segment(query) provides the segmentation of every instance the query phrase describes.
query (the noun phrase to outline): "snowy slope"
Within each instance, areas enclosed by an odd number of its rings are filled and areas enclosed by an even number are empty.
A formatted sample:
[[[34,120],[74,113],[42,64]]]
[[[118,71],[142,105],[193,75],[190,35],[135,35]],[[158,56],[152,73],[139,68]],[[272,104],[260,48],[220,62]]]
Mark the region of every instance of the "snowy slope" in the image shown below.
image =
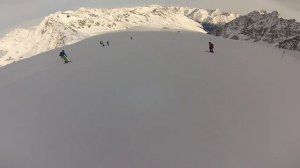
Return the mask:
[[[46,17],[38,26],[27,29],[16,29],[0,39],[0,65],[6,65],[21,59],[27,58],[40,53],[82,40],[88,37],[107,32],[126,29],[133,27],[164,28],[180,29],[189,30],[206,33],[201,24],[203,22],[207,23],[222,24],[227,23],[239,16],[235,14],[223,12],[219,10],[210,10],[182,7],[166,7],[155,5],[144,7],[108,9],[82,8],[76,11],[57,12]]]
[[[10,65],[0,69],[0,136],[0,168],[92,168],[96,167],[115,168],[200,168],[299,168],[300,142],[299,128],[300,108],[300,79],[298,78],[300,70],[300,59],[296,57],[296,53],[288,52],[282,57],[280,50],[249,43],[213,37],[205,34],[193,32],[180,32],[168,30],[164,32],[154,31],[121,32],[93,37],[64,48],[73,62],[63,65],[57,55],[61,49],[56,49]],[[216,54],[207,53],[207,42],[211,37],[216,47]],[[109,40],[112,44],[108,47],[102,47],[98,45],[99,40]]]

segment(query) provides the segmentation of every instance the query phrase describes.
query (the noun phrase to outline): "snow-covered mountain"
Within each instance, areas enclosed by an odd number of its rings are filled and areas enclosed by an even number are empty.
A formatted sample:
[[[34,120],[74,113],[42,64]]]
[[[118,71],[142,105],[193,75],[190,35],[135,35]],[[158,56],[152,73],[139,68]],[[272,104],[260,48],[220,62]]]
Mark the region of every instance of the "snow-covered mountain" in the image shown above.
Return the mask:
[[[253,40],[255,43],[260,41],[269,43],[281,48],[300,51],[300,23],[293,19],[288,20],[286,19],[280,18],[278,12],[274,11],[275,12],[268,13],[265,11],[254,11],[246,15],[241,16],[222,26],[212,31],[211,34],[218,36],[222,36],[226,38],[229,38],[237,40]]]
[[[237,14],[222,12],[219,10],[211,10],[183,7],[167,7],[155,5],[144,7],[128,8],[106,9],[82,8],[76,11],[57,12],[46,17],[38,26],[27,29],[17,29],[4,36],[0,41],[0,65],[5,65],[21,59],[30,57],[39,53],[79,41],[88,37],[110,31],[114,31],[126,29],[133,27],[164,28],[182,29],[206,33],[201,23],[224,24],[238,17]]]

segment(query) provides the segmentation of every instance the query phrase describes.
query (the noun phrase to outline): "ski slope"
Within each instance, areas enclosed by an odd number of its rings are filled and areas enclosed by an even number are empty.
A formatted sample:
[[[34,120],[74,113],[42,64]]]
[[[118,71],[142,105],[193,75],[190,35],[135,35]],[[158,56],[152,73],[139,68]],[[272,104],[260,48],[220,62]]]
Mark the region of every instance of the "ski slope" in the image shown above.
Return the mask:
[[[282,51],[266,46],[214,37],[205,34],[172,30],[129,30],[92,37],[78,43],[63,47],[72,62],[64,65],[58,56],[61,49],[56,49],[25,60],[14,63],[0,69],[0,168],[6,168],[200,168],[299,168],[300,146],[299,121],[300,101],[300,60],[296,52],[288,52],[282,57]],[[210,38],[216,47],[214,54],[206,52]],[[111,44],[108,48],[99,46],[99,40],[105,41],[109,40]]]
[[[150,6],[127,8],[104,9],[102,8],[81,8],[75,11],[59,11],[44,18],[38,25],[28,28],[19,28],[12,31],[0,39],[0,66],[4,66],[33,56],[50,50],[72,44],[93,36],[110,32],[123,30],[135,27],[166,28],[173,29],[181,29],[189,31],[194,31],[206,33],[202,24],[209,23],[216,25],[222,25],[231,21],[238,17],[239,15],[233,13],[223,12],[218,9],[214,10],[184,7],[149,5]]]

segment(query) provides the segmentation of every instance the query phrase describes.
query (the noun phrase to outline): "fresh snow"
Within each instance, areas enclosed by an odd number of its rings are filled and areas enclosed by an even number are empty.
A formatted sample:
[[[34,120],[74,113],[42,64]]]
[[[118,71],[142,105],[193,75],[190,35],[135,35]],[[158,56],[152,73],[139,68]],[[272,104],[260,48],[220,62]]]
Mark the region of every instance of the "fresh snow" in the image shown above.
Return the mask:
[[[110,168],[200,168],[298,168],[300,164],[299,158],[300,144],[299,126],[300,110],[300,81],[299,77],[300,61],[295,52],[287,52],[283,55],[281,50],[255,44],[219,38],[196,32],[167,30],[161,31],[124,31],[92,37],[78,43],[53,50],[25,60],[14,63],[0,69],[0,168],[91,168],[101,167]],[[61,49],[65,49],[72,62],[64,65],[57,55]],[[207,52],[210,38],[215,45],[215,54]],[[111,42],[109,47],[99,46],[99,40]]]

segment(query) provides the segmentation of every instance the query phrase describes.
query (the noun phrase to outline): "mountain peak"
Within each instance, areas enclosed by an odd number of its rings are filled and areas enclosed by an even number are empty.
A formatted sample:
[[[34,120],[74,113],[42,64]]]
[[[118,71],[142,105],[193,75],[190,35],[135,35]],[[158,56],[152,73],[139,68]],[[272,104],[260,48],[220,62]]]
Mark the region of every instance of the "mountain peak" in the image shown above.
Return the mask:
[[[279,12],[278,11],[274,11],[270,13],[271,16],[278,17],[279,16]]]
[[[265,10],[261,10],[258,12],[262,15],[266,15],[268,12]]]

